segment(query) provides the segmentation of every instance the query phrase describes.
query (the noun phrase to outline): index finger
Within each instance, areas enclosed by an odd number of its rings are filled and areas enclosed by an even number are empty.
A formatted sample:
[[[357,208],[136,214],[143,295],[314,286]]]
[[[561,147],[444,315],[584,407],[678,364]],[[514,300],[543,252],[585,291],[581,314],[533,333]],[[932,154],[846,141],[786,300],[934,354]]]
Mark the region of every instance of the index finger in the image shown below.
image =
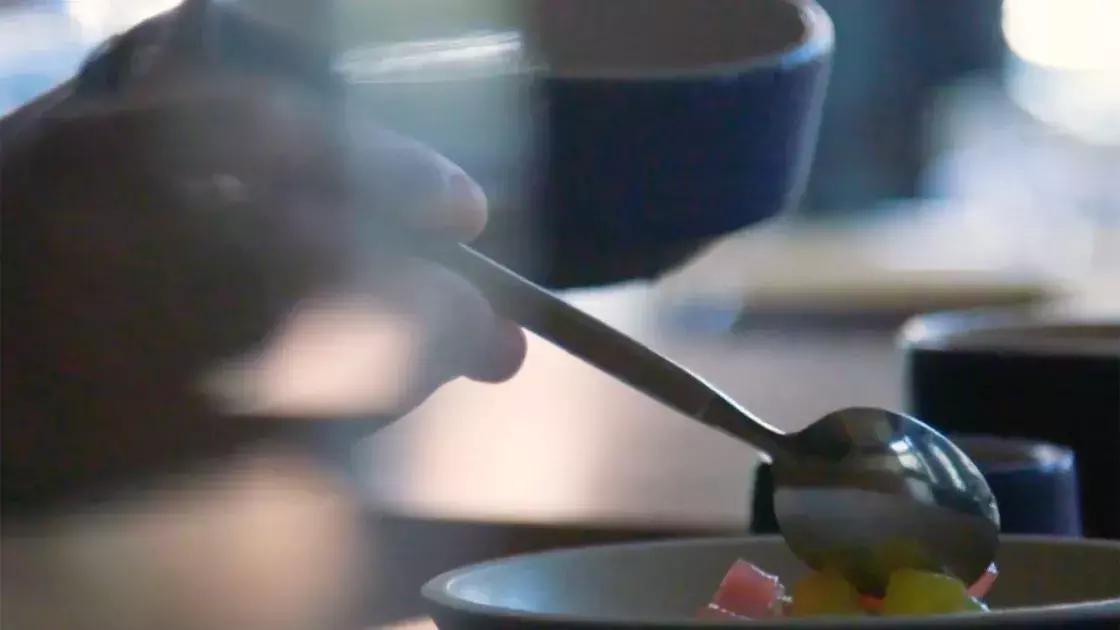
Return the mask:
[[[345,206],[357,218],[372,212],[410,229],[435,232],[464,241],[480,234],[486,219],[486,198],[480,188],[461,168],[422,144],[376,124],[348,100],[318,93],[268,77],[193,77],[188,74],[175,79],[146,84],[140,89],[114,99],[73,104],[49,120],[58,146],[96,147],[103,156],[126,156],[158,179],[209,180],[217,176],[234,179],[279,203],[298,198],[309,205],[322,207]]]

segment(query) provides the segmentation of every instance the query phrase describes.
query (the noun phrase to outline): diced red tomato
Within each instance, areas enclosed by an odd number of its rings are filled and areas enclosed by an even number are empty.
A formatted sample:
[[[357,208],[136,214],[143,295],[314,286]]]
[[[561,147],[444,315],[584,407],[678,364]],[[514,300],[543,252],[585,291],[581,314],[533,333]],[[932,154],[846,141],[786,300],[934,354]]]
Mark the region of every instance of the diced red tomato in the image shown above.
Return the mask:
[[[992,563],[988,568],[984,575],[979,578],[972,586],[968,588],[967,593],[972,597],[979,599],[983,598],[990,590],[998,576],[998,570],[996,564]]]
[[[753,565],[742,560],[737,560],[724,577],[711,603],[716,608],[737,615],[755,619],[769,618],[780,612],[784,589],[778,578],[762,571]]]

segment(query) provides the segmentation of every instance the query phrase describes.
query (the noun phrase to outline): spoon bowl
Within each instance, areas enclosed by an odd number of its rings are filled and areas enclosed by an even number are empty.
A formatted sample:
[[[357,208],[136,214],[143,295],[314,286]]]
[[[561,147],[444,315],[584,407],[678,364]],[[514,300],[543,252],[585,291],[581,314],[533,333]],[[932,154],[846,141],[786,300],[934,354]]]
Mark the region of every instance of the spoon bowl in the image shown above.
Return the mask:
[[[998,546],[999,514],[995,499],[979,468],[950,440],[919,420],[883,409],[851,408],[830,413],[809,427],[788,437],[795,447],[773,458],[775,516],[788,545],[806,564],[818,570],[828,567],[838,570],[862,592],[882,596],[891,572],[904,567],[951,574],[970,584],[981,576],[995,557]]]

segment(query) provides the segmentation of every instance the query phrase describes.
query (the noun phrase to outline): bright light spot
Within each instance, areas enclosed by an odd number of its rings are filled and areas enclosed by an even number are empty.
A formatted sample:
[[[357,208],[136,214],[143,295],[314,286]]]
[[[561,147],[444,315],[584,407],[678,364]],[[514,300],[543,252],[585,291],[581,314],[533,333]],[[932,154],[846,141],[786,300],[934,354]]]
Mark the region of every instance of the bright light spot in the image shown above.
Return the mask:
[[[1120,0],[1003,0],[1003,33],[1009,48],[1016,57],[1008,71],[1007,79],[1009,94],[1025,110],[1038,119],[1086,142],[1111,145],[1120,142],[1120,38],[1115,37],[1115,29],[1120,20]]]
[[[1116,0],[1003,0],[1003,32],[1009,48],[1024,61],[1056,69],[1077,70],[1120,69],[1120,38],[1116,38],[1116,27],[1120,20],[1120,3]]]
[[[351,82],[364,83],[443,80],[447,78],[463,78],[463,72],[488,74],[510,72],[520,69],[522,48],[520,38],[514,33],[481,33],[463,37],[399,43],[351,50],[338,60],[338,68]]]
[[[177,6],[181,0],[66,0],[66,11],[88,36],[104,37],[126,29],[160,13]]]

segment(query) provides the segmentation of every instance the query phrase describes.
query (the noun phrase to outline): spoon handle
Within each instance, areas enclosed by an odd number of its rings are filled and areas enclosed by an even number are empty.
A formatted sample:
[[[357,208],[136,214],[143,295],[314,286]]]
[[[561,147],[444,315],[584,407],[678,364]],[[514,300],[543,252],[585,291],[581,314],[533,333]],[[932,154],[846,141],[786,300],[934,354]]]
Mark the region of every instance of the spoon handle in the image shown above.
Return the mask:
[[[589,315],[505,267],[465,245],[438,249],[431,257],[470,280],[489,298],[496,311],[590,364],[683,414],[746,441],[772,455],[785,436],[756,418],[717,389],[690,371],[605,323]]]

